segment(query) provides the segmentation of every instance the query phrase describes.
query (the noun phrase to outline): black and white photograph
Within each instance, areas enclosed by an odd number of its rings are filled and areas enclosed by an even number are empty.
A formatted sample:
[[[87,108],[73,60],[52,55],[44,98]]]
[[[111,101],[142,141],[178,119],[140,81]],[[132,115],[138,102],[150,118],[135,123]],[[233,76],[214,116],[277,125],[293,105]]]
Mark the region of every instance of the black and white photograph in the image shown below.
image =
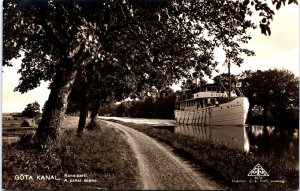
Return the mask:
[[[3,0],[2,5],[2,62],[1,66],[2,76],[2,172],[1,189],[6,190],[299,190],[299,45],[300,9],[298,0]]]

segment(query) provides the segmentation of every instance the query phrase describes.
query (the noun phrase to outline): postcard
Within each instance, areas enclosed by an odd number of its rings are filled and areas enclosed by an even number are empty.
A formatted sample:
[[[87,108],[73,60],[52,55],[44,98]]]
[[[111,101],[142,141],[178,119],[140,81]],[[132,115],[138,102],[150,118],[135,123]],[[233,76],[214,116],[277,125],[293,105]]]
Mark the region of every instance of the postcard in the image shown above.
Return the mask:
[[[96,190],[100,189],[119,190],[280,190],[299,190],[299,6],[297,1],[289,0],[272,1],[250,0],[241,1],[227,0],[204,1],[146,0],[70,0],[66,1],[54,0],[20,1],[4,0],[3,7],[2,109],[2,190]]]

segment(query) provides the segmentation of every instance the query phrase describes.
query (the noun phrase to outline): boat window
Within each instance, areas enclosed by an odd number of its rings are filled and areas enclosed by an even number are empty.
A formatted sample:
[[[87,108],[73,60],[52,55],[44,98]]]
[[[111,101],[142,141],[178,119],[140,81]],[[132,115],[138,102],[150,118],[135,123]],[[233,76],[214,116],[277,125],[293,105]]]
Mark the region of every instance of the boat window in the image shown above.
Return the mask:
[[[216,100],[215,99],[211,99],[211,104],[213,104],[214,105]]]

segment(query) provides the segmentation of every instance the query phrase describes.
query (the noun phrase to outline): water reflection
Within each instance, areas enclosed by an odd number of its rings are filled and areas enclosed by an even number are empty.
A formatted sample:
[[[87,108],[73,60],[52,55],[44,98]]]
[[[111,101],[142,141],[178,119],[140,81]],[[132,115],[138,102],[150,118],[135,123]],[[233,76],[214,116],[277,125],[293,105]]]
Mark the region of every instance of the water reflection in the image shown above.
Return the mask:
[[[263,136],[267,134],[268,135],[272,135],[274,133],[275,127],[271,126],[264,126],[252,125],[250,126],[250,125],[246,127],[249,128],[251,132],[251,134],[255,136],[256,138],[259,137]]]
[[[250,151],[254,152],[255,153],[262,153],[282,158],[282,157],[289,158],[287,159],[298,161],[299,158],[298,153],[299,149],[299,145],[298,130],[295,130],[295,132],[292,136],[284,135],[280,134],[276,129],[275,127],[265,126],[250,126],[247,128],[247,132],[249,139],[251,147]]]
[[[257,154],[265,154],[274,156],[280,158],[284,158],[290,161],[296,162],[294,163],[297,170],[299,167],[298,163],[299,159],[298,150],[299,152],[299,133],[296,129],[294,134],[293,132],[292,136],[282,135],[276,131],[276,128],[272,126],[259,126],[255,125],[239,126],[205,126],[185,125],[175,126],[174,133],[182,134],[193,137],[198,140],[207,141],[224,144],[231,148],[241,150],[247,152],[251,152]]]
[[[226,145],[231,148],[242,150],[248,152],[249,152],[250,146],[249,140],[247,134],[246,129],[245,127],[237,126],[205,126],[185,125],[176,126],[174,132],[177,133],[189,136],[191,136],[198,140],[206,141],[210,141],[216,143],[220,143]]]

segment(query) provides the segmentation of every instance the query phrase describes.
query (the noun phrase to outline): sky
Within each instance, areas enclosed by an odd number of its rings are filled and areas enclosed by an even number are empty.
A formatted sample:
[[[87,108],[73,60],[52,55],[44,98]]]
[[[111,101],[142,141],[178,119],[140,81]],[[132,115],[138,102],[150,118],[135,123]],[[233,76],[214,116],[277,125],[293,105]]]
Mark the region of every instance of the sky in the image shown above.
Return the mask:
[[[257,71],[255,70],[282,69],[287,69],[293,72],[299,78],[299,6],[293,5],[290,6],[284,6],[275,12],[274,20],[271,24],[271,28],[272,32],[271,36],[266,36],[261,33],[259,27],[255,30],[248,31],[252,38],[246,46],[247,48],[255,51],[256,56],[252,57],[245,57],[245,60],[241,67],[235,66],[230,67],[233,74],[238,74],[246,70],[250,70]],[[47,88],[49,83],[42,82],[40,87],[23,94],[13,91],[18,84],[20,74],[17,74],[17,70],[20,68],[21,60],[13,60],[14,67],[4,67],[2,75],[2,113],[11,112],[22,112],[26,105],[35,101],[36,101],[43,107],[44,103],[48,98],[50,92]],[[215,55],[216,59],[222,64],[225,60],[225,56],[224,52],[220,50],[216,50]],[[220,74],[226,71],[226,67],[221,65],[217,67],[220,72],[216,73],[215,71],[214,75]],[[178,88],[178,85],[173,87]]]

